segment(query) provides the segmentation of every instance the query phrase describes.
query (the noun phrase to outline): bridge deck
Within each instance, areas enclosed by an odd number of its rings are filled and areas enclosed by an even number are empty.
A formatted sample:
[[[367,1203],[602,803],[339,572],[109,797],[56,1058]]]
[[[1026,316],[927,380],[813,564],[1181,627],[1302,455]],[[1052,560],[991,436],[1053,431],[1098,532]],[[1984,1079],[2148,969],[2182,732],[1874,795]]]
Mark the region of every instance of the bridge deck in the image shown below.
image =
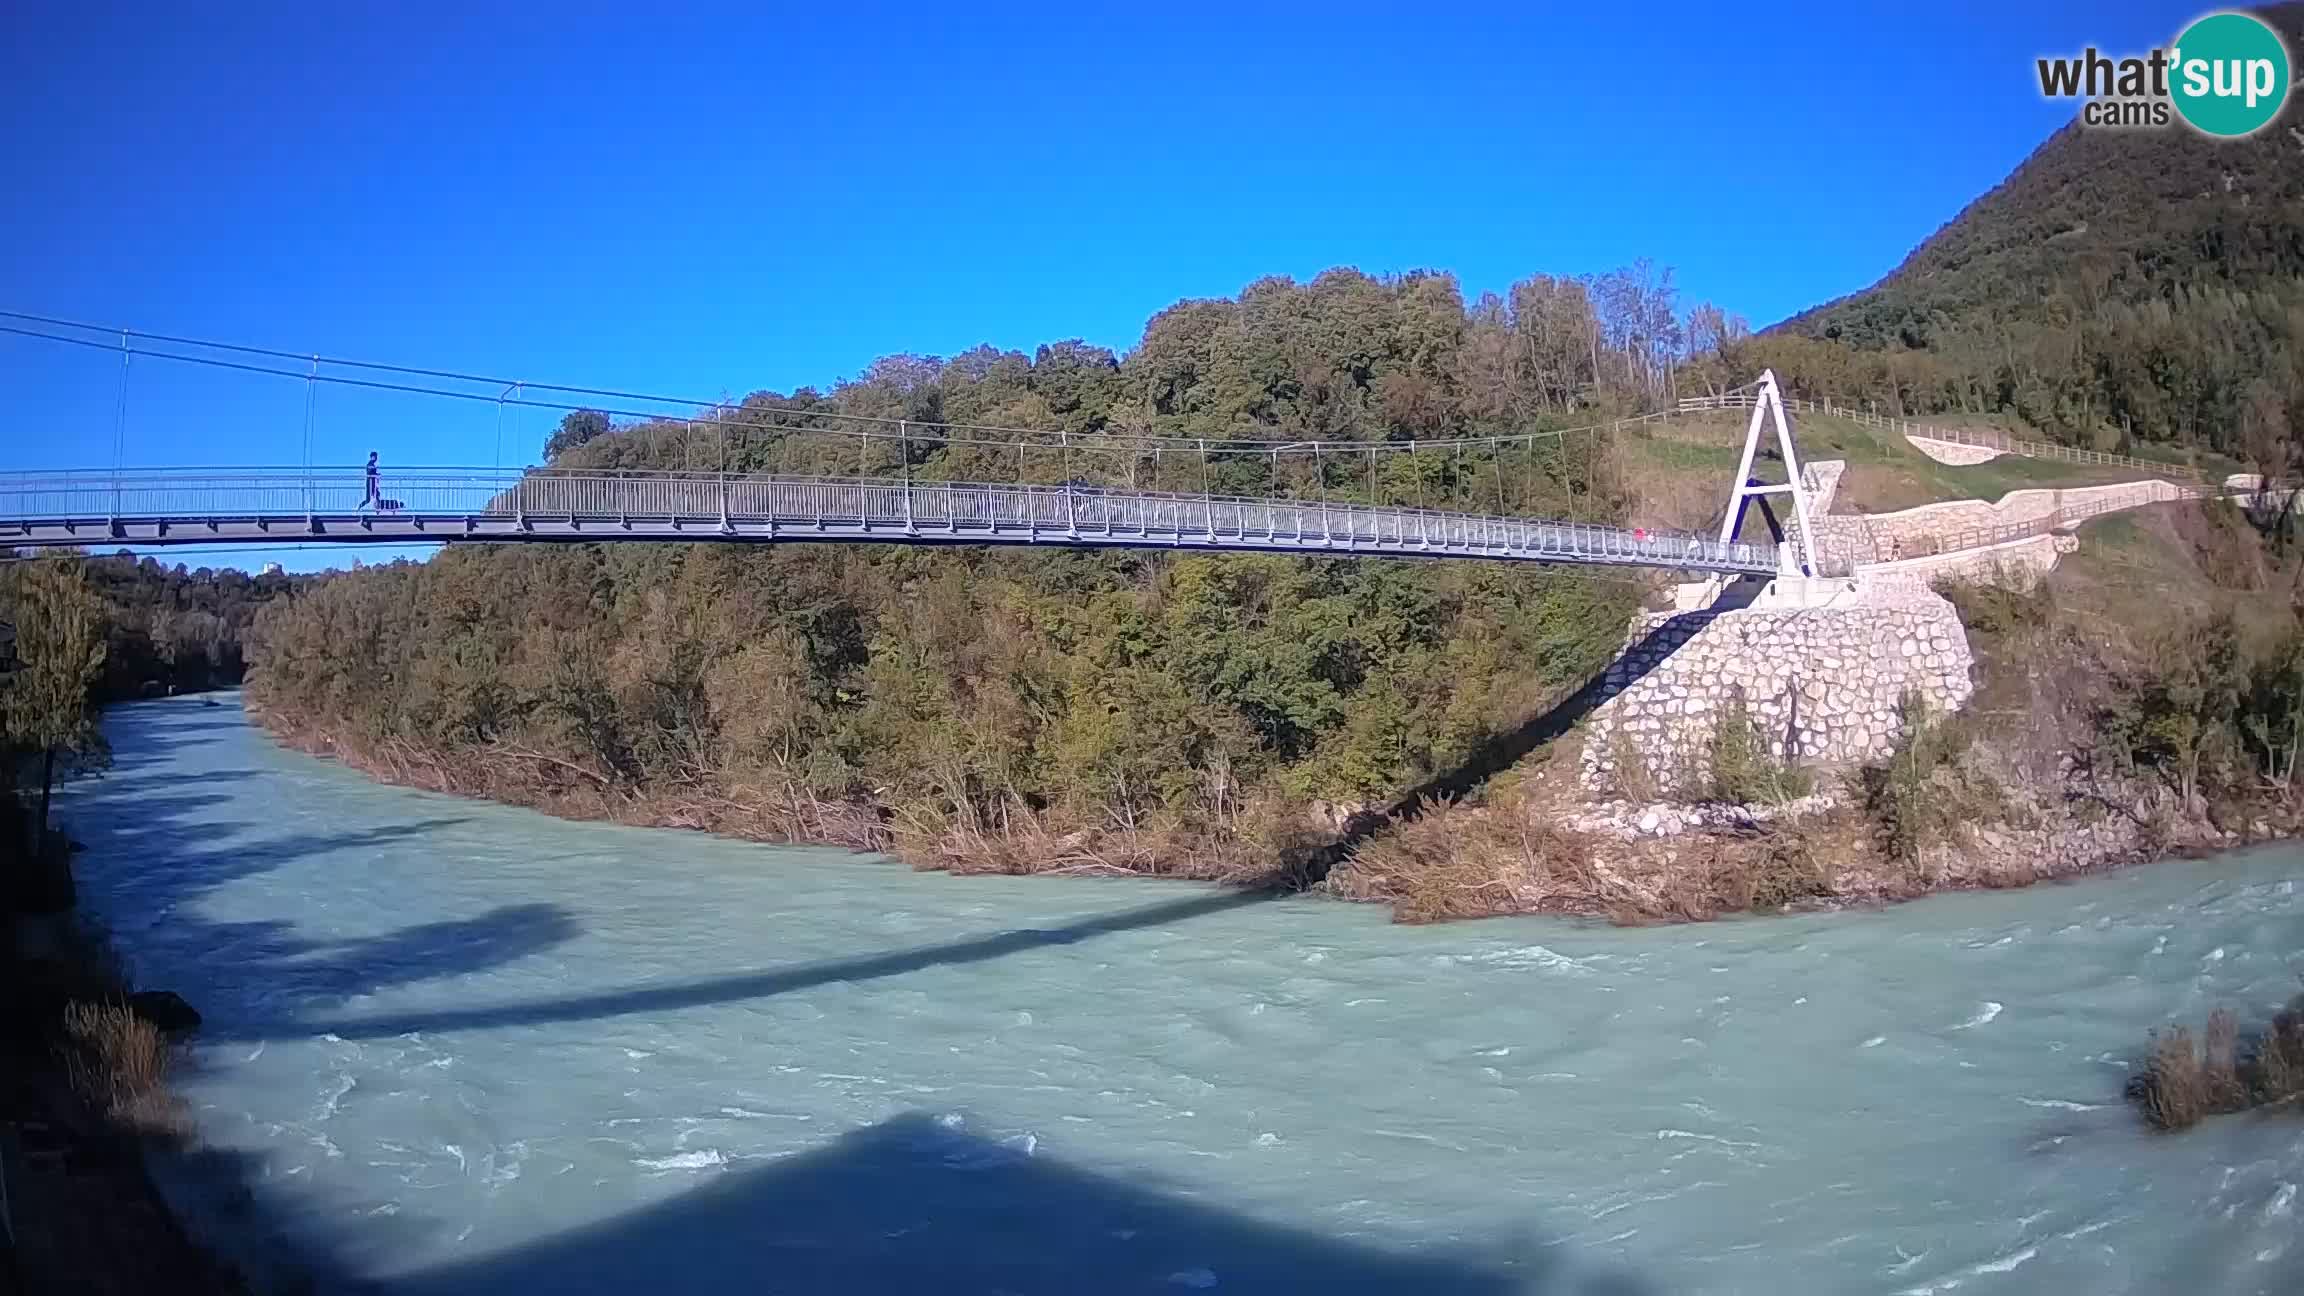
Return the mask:
[[[393,508],[361,509],[365,486],[358,471],[247,470],[151,470],[0,475],[0,545],[340,542],[720,540],[1153,547],[1304,553],[1439,556],[1764,574],[1777,570],[1777,547],[1579,523],[1347,503],[1157,493],[1084,487],[668,473],[515,473],[454,469],[399,470],[385,475],[382,492]]]

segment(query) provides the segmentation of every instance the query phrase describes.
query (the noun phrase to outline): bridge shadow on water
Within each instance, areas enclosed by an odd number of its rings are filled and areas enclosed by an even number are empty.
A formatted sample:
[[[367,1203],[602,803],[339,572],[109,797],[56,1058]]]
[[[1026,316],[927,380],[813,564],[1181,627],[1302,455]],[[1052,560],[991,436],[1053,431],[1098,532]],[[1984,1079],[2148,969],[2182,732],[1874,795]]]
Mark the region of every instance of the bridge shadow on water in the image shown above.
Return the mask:
[[[178,1179],[212,1206],[194,1213],[197,1228],[230,1236],[238,1259],[268,1287],[431,1296],[658,1291],[673,1296],[769,1291],[783,1296],[910,1296],[914,1293],[1000,1293],[1027,1296],[1207,1290],[1313,1296],[1654,1296],[1655,1286],[1618,1266],[1592,1263],[1570,1241],[1525,1222],[1487,1243],[1420,1246],[1345,1237],[1252,1218],[1184,1186],[1068,1165],[1043,1149],[972,1135],[948,1119],[914,1112],[855,1129],[805,1152],[737,1163],[676,1196],[543,1237],[490,1250],[482,1232],[468,1256],[410,1269],[407,1256],[432,1250],[471,1221],[290,1202],[270,1187],[247,1188],[250,1160],[231,1153],[192,1153]],[[1306,1184],[1306,1205],[1350,1195],[1364,1202],[1371,1183]]]
[[[1253,1218],[1215,1202],[1207,1185],[1164,1184],[1142,1174],[1080,1168],[1043,1149],[981,1137],[924,1112],[861,1127],[799,1154],[737,1161],[685,1192],[590,1224],[490,1250],[484,1231],[462,1252],[449,1239],[490,1220],[430,1217],[421,1193],[387,1211],[342,1189],[270,1176],[260,1155],[192,1145],[161,1153],[155,1164],[200,1233],[254,1273],[262,1290],[383,1291],[439,1296],[488,1292],[775,1292],[798,1296],[931,1292],[1016,1293],[1225,1291],[1478,1296],[1524,1293],[1643,1296],[1654,1288],[1620,1271],[1587,1272],[1559,1234],[1527,1222],[1489,1244],[1379,1242]],[[142,776],[132,761],[121,775],[75,787],[71,823],[101,855],[109,908],[139,929],[125,942],[181,970],[199,967],[208,1041],[498,1029],[687,1008],[998,958],[1262,903],[1278,891],[1202,892],[1052,928],[1003,931],[888,953],[531,1003],[339,1021],[327,1018],[347,1001],[391,987],[476,972],[545,951],[580,934],[575,917],[553,904],[512,905],[348,941],[316,939],[286,923],[225,921],[203,915],[201,901],[231,883],[307,856],[421,839],[464,822],[451,813],[326,833],[267,833],[262,823],[217,820],[219,809],[247,802],[220,790],[268,776],[256,768]],[[1297,1197],[1306,1215],[1328,1200],[1371,1199],[1354,1218],[1386,1216],[1380,1184],[1305,1183]],[[445,1253],[458,1257],[411,1269],[408,1256]],[[1498,1197],[1498,1218],[1519,1216],[1509,1197]]]
[[[937,967],[963,965],[1221,913],[1285,894],[1276,888],[1203,891],[1053,927],[1000,930],[922,946],[783,967],[744,969],[721,975],[538,1000],[366,1016],[335,1012],[353,1000],[404,985],[477,973],[553,948],[581,934],[581,924],[565,907],[543,902],[503,905],[467,918],[424,923],[356,941],[320,941],[282,921],[222,921],[203,915],[198,902],[221,887],[308,856],[423,839],[467,821],[464,815],[433,816],[333,833],[267,835],[259,823],[214,821],[208,812],[249,799],[222,791],[174,792],[182,784],[226,786],[267,776],[256,768],[143,775],[155,751],[185,740],[183,726],[146,722],[124,727],[123,762],[114,775],[76,786],[70,812],[74,826],[108,862],[105,882],[124,942],[170,967],[197,967],[216,1001],[204,1006],[203,1039],[253,1041],[333,1034],[348,1039],[559,1024],[760,999],[834,983],[872,981]]]
[[[760,999],[834,983],[868,981],[1078,943],[1106,935],[1189,920],[1255,904],[1322,879],[1357,846],[1438,803],[1466,795],[1568,729],[1658,666],[1708,622],[1717,609],[1669,618],[1627,649],[1618,663],[1526,722],[1481,744],[1463,763],[1403,795],[1382,812],[1358,816],[1337,839],[1275,869],[1275,885],[1196,894],[1050,928],[1007,929],[924,946],[793,966],[746,969],[708,977],[536,1000],[369,1015],[335,1013],[352,1000],[400,985],[471,974],[546,950],[581,933],[574,916],[552,903],[505,905],[466,919],[433,922],[354,942],[317,942],[281,922],[204,922],[188,904],[216,887],[302,856],[422,837],[463,822],[462,815],[427,818],[340,833],[262,838],[251,824],[188,823],[187,813],[233,800],[222,793],[153,793],[141,779],[106,780],[76,799],[81,809],[96,808],[108,855],[168,859],[168,867],[143,869],[121,884],[123,907],[145,917],[148,941],[201,951],[222,973],[232,1010],[211,1014],[208,1038],[253,1040],[334,1035],[347,1039],[551,1025]],[[176,744],[200,741],[244,722],[202,715],[141,727],[122,766],[131,772]],[[258,769],[168,773],[167,786],[263,777]]]
[[[1541,1246],[1497,1246],[1486,1253],[1405,1252],[1258,1221],[1179,1194],[1095,1173],[948,1128],[914,1113],[849,1133],[818,1149],[733,1172],[673,1200],[492,1257],[414,1275],[395,1289],[428,1296],[507,1291],[772,1291],[802,1296],[860,1293],[983,1292],[1036,1296],[1091,1292],[1425,1293],[1440,1296],[1572,1291],[1611,1296],[1645,1290],[1620,1276],[1573,1281]]]
[[[582,931],[570,913],[550,903],[505,904],[468,917],[415,924],[381,934],[350,939],[320,939],[282,920],[233,921],[211,917],[202,903],[221,888],[304,858],[420,840],[466,821],[464,815],[434,815],[334,832],[276,832],[260,821],[218,819],[216,812],[262,800],[264,771],[250,767],[178,772],[160,765],[162,753],[214,739],[214,731],[245,728],[243,722],[130,714],[113,722],[122,750],[110,774],[74,783],[59,813],[89,849],[74,866],[86,885],[100,885],[107,898],[100,911],[153,989],[197,970],[210,1039],[307,1033],[290,1025],[305,1015],[398,986],[486,970],[559,945]]]
[[[563,1023],[634,1014],[654,1014],[731,1002],[755,1000],[833,983],[870,981],[936,967],[980,962],[1026,951],[1074,944],[1098,936],[1176,922],[1259,903],[1271,893],[1225,890],[1085,919],[1062,927],[1015,929],[892,952],[547,1000],[336,1020],[300,1020],[286,1024],[295,1034],[329,1033],[348,1039]]]

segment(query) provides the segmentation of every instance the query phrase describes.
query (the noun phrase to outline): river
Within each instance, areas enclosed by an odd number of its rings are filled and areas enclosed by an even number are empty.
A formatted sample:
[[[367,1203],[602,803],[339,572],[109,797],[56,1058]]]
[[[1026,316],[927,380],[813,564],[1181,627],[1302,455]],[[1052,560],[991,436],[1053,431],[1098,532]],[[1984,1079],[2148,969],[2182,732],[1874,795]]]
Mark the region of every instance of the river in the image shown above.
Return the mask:
[[[589,824],[388,786],[273,744],[228,699],[145,702],[110,713],[117,768],[66,793],[86,904],[109,922],[142,984],[180,990],[208,1019],[184,1086],[200,1134],[248,1184],[244,1199],[205,1198],[334,1285],[411,1292],[1537,1292],[2293,1293],[2304,1288],[2295,1199],[2304,1180],[2304,1119],[2231,1117],[2179,1138],[2148,1136],[2120,1101],[2123,1078],[2149,1027],[2227,1004],[2261,1015],[2301,987],[2304,854],[2284,846],[2023,891],[1945,896],[1881,911],[1630,930],[1536,918],[1402,928],[1376,908],[1147,882],[946,877],[840,853]]]

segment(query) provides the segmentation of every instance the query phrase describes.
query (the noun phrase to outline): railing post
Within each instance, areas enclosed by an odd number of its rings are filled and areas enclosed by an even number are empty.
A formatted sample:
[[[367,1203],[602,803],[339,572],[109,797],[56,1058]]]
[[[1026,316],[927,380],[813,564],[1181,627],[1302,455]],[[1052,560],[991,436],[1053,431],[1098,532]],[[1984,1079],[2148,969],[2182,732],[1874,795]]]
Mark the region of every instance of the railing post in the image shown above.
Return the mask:
[[[1068,431],[1059,429],[1060,451],[1060,468],[1064,475],[1063,487],[1064,491],[1066,530],[1069,537],[1077,538],[1076,505],[1072,479],[1069,469],[1069,452]]]
[[[1197,443],[1203,471],[1203,496],[1207,538],[1212,544],[1215,539],[1215,529],[1213,523],[1213,504],[1212,481],[1208,464],[1206,438],[1200,438]]]
[[[1320,502],[1324,544],[1332,545],[1332,531],[1330,525],[1325,486],[1324,461],[1320,442],[1316,439],[1313,443],[1316,465],[1316,485]]]
[[[918,533],[914,517],[913,492],[909,445],[908,420],[900,420],[901,455],[904,498],[904,516],[907,535],[916,536]]]

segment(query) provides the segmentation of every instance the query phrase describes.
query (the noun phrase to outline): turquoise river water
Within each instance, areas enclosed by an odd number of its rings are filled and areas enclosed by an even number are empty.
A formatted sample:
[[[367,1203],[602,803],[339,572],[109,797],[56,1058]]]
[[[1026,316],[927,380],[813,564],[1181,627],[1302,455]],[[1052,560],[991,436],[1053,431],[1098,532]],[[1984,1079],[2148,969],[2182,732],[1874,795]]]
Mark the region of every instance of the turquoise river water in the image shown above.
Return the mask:
[[[110,924],[142,984],[179,990],[208,1018],[184,1087],[207,1152],[170,1181],[270,1279],[299,1268],[327,1287],[405,1292],[1504,1293],[2293,1293],[2304,1289],[2296,1200],[2304,1175],[2304,1118],[2230,1117],[2181,1138],[2145,1135],[2119,1096],[2147,1030],[2227,1003],[2256,1017],[2304,986],[2304,852],[2264,849],[2026,891],[1946,896],[1880,911],[1632,930],[1537,919],[1401,928],[1375,908],[1145,882],[944,877],[845,854],[589,824],[386,786],[269,742],[228,699],[142,703],[111,714],[118,768],[67,793],[86,902]]]

